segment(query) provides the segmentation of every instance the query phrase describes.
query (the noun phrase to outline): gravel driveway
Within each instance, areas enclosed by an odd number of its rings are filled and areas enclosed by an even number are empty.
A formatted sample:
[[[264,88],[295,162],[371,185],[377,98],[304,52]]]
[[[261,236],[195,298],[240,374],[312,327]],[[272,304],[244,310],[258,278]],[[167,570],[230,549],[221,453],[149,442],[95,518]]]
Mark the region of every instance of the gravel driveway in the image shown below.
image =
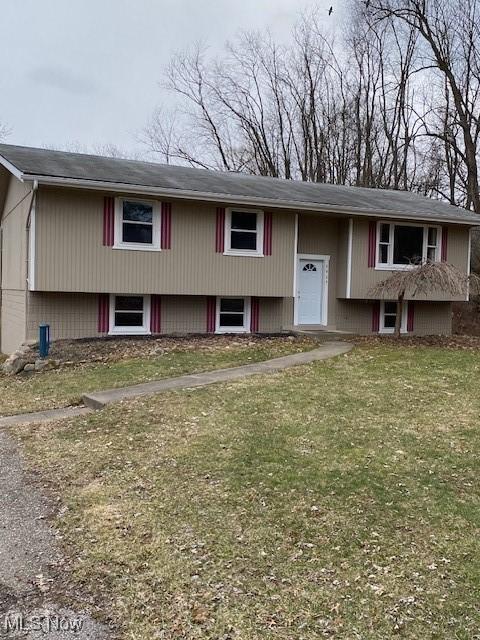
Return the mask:
[[[47,500],[43,497],[25,472],[21,455],[14,439],[4,430],[0,430],[0,638],[17,638],[57,640],[65,640],[75,638],[79,640],[103,640],[109,637],[106,628],[84,613],[68,609],[67,575],[62,570],[63,562],[55,532],[49,524],[49,519],[52,509]],[[62,605],[57,604],[60,593]],[[62,590],[62,578],[65,584]]]

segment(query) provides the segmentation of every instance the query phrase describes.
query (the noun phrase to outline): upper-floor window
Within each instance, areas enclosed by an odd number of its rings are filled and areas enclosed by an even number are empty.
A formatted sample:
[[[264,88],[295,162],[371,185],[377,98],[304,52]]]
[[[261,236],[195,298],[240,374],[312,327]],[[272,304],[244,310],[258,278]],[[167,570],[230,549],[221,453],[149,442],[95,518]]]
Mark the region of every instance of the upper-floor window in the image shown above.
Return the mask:
[[[125,198],[118,198],[116,202],[115,227],[115,241],[114,246],[118,248],[124,248],[146,250],[160,250],[160,211],[157,203],[151,201]]]
[[[248,210],[230,209],[226,211],[225,224],[225,253],[233,255],[256,256],[263,256],[263,227],[264,215],[262,211]]]
[[[441,231],[440,227],[409,224],[389,223],[379,222],[377,233],[377,268],[404,268],[409,265],[421,264],[428,260],[433,262],[440,260],[440,243]]]

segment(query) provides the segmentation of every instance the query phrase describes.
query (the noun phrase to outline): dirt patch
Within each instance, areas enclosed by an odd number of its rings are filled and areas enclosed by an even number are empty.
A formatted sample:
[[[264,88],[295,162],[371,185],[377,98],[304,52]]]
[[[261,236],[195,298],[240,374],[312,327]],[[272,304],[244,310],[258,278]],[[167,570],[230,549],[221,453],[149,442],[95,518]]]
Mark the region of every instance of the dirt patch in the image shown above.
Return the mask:
[[[282,335],[256,336],[248,335],[242,336],[190,335],[178,337],[169,336],[153,337],[124,337],[71,340],[60,340],[52,343],[49,357],[60,360],[64,364],[79,364],[87,362],[114,362],[126,359],[156,357],[163,354],[176,351],[207,352],[219,351],[233,347],[237,349],[248,348],[257,345],[268,346],[268,344],[291,343],[302,345],[315,342],[312,338]]]
[[[398,339],[391,335],[389,336],[360,336],[345,338],[345,340],[360,345],[387,345],[403,347],[428,347],[463,350],[474,351],[480,350],[480,336],[466,335],[439,336],[435,335],[418,337],[402,336]]]

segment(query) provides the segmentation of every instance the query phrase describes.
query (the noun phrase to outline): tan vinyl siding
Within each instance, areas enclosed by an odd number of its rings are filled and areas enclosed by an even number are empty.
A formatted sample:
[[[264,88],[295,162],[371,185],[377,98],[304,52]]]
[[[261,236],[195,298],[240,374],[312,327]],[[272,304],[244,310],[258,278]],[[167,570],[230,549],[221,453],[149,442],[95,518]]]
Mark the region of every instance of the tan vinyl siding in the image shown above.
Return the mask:
[[[27,242],[26,227],[32,197],[31,192],[31,187],[21,182],[11,175],[8,180],[1,173],[0,198],[3,202],[3,209],[0,216],[1,244],[1,268],[0,297],[1,316],[0,349],[2,353],[11,353],[21,345],[26,339],[26,301]]]
[[[37,340],[38,324],[45,322],[50,324],[52,339],[97,337],[98,296],[94,294],[68,294],[35,292],[28,295],[28,307],[27,340]],[[204,333],[206,329],[207,298],[203,296],[162,296],[161,305],[162,334],[186,333]],[[442,302],[415,302],[414,335],[451,334],[451,304]],[[25,338],[21,329],[25,326],[25,292],[7,292],[7,303],[2,314],[2,326],[6,329],[2,339],[2,349],[7,353],[16,348]],[[372,301],[338,300],[336,329],[362,335],[371,334],[372,324]],[[259,332],[264,333],[274,333],[290,329],[293,324],[293,298],[261,298],[259,312]]]
[[[1,316],[0,351],[5,354],[9,354],[16,350],[26,339],[25,333],[26,315],[26,293],[22,290],[17,290],[3,289],[2,294]]]
[[[97,323],[98,317],[98,294],[76,294],[33,292],[28,297],[27,339],[37,340],[39,323],[50,324],[52,340],[98,337]],[[205,333],[207,320],[207,296],[161,296],[161,334],[190,333]],[[261,298],[259,310],[259,332],[264,333],[275,333],[282,330],[283,315],[283,298]]]
[[[336,293],[338,244],[339,230],[343,221],[316,215],[302,214],[298,216],[298,254],[309,254],[330,256],[329,267],[328,294],[328,319],[327,323],[329,326],[335,324],[337,295]]]
[[[30,186],[20,182],[13,175],[10,179],[1,220],[2,240],[2,280],[1,285],[3,289],[21,290],[26,288],[27,239],[26,230],[32,196]]]
[[[202,333],[206,332],[207,314],[207,297],[201,296],[162,296],[161,302],[162,314],[162,333]],[[259,298],[259,333],[275,333],[282,330],[283,314],[283,298]]]
[[[161,332],[165,334],[180,333],[206,333],[207,311],[207,298],[203,296],[162,296],[161,301]]]
[[[370,301],[342,300],[338,300],[337,307],[336,330],[362,335],[370,334],[372,329],[372,304]]]
[[[294,326],[294,313],[295,299],[292,297],[282,298],[282,329],[292,329]]]
[[[259,301],[259,333],[276,333],[282,330],[283,326],[283,298],[261,298]]]
[[[356,218],[353,224],[352,273],[351,298],[368,298],[371,287],[387,277],[392,271],[368,268],[368,238],[369,220]],[[452,225],[448,227],[448,238],[447,261],[466,273],[467,270],[467,262],[469,235],[468,227]],[[437,292],[428,296],[419,296],[417,299],[446,301],[453,299],[441,292]],[[463,296],[457,296],[455,300],[463,300]]]
[[[100,335],[97,330],[98,310],[98,296],[89,294],[49,293],[38,292],[31,292],[28,297],[28,309],[27,336],[29,340],[36,340],[38,336],[38,326],[43,323],[50,324],[51,340],[73,338],[96,337]]]
[[[420,301],[415,302],[413,335],[451,335],[452,313],[451,304],[447,302],[433,302]],[[339,300],[337,308],[337,329],[343,331],[354,333],[361,335],[367,335],[372,333],[372,323],[373,305],[372,301],[362,300]]]
[[[102,246],[103,228],[103,194],[92,192],[41,188],[38,194],[36,212],[37,245],[36,290],[89,292],[150,293],[178,295],[258,295],[279,296],[290,295],[293,287],[293,266],[295,223],[293,214],[281,212],[273,214],[272,255],[265,258],[226,256],[215,252],[216,206],[212,204],[176,201],[172,203],[172,249],[158,252],[114,249]]]
[[[347,279],[348,257],[349,227],[349,220],[343,219],[338,221],[337,255],[337,260],[336,295],[340,298],[344,298],[347,293]],[[332,284],[335,281],[331,280]]]
[[[161,306],[162,310],[162,333],[202,333],[206,332],[207,310],[207,298],[202,296],[162,296]],[[283,298],[259,298],[259,333],[274,333],[282,331]]]
[[[452,307],[451,303],[439,302],[416,302],[414,316],[414,331],[415,335],[450,335],[452,331]]]

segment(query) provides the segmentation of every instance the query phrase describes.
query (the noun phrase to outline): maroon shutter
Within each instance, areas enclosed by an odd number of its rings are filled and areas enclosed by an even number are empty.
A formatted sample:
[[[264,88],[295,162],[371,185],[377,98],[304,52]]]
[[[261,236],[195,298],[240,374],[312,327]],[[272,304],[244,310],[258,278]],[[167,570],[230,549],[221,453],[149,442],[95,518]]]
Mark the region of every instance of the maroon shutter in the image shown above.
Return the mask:
[[[251,298],[250,323],[250,329],[251,333],[257,333],[259,330],[259,300],[256,296]]]
[[[414,302],[409,300],[408,304],[407,315],[407,332],[413,332],[414,330]]]
[[[161,202],[161,249],[171,249],[171,203],[165,202]]]
[[[374,301],[372,308],[372,332],[374,333],[378,333],[380,328],[380,301]]]
[[[207,303],[206,308],[207,312],[206,325],[206,333],[214,333],[216,326],[216,298],[213,296],[208,296],[207,299]]]
[[[109,294],[100,294],[98,297],[98,333],[108,333],[109,329]]]
[[[264,213],[264,231],[263,248],[263,252],[265,256],[270,256],[272,253],[272,213]]]
[[[161,333],[161,295],[152,295],[151,298],[150,321],[150,329],[152,334],[157,334]]]
[[[447,262],[448,237],[448,228],[446,227],[442,227],[441,249],[441,261],[443,262]]]
[[[369,225],[368,246],[368,267],[371,268],[375,267],[376,257],[376,237],[377,223],[374,221],[370,221]]]
[[[225,208],[219,207],[216,211],[216,253],[224,253],[225,219]]]
[[[103,246],[107,246],[111,247],[114,243],[114,197],[104,197],[104,205],[103,228]]]

